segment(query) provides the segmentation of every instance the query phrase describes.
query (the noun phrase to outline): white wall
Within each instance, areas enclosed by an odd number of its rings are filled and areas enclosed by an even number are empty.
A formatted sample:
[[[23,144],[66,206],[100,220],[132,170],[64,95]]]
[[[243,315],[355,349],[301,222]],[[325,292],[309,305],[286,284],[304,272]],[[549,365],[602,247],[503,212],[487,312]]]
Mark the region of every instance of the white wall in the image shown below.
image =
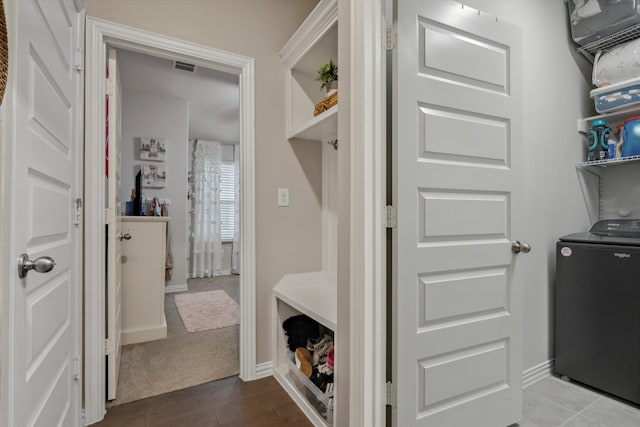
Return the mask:
[[[161,164],[157,162],[144,162],[139,160],[139,137],[157,137],[166,139],[166,158],[165,163],[167,176],[165,189],[142,189],[142,195],[146,198],[170,199],[169,212],[169,227],[174,265],[172,279],[166,282],[166,286],[177,285],[186,285],[187,269],[186,262],[187,254],[186,205],[188,141],[188,104],[186,100],[130,91],[123,91],[122,104],[122,111],[121,176],[122,176],[121,200],[129,200],[131,188],[135,187],[136,166],[143,164]]]
[[[514,236],[519,240],[529,243],[533,248],[530,254],[518,258],[518,274],[516,278],[524,288],[524,328],[523,369],[533,367],[554,357],[554,337],[553,324],[555,265],[555,243],[559,237],[569,233],[587,230],[590,226],[574,166],[578,162],[583,161],[583,150],[580,138],[576,131],[576,120],[580,117],[593,115],[593,105],[588,96],[591,86],[584,74],[590,67],[583,58],[575,53],[575,48],[570,39],[565,1],[559,0],[468,0],[465,4],[521,26],[523,30],[524,74],[524,129],[522,142],[524,146],[524,214],[522,235]]]

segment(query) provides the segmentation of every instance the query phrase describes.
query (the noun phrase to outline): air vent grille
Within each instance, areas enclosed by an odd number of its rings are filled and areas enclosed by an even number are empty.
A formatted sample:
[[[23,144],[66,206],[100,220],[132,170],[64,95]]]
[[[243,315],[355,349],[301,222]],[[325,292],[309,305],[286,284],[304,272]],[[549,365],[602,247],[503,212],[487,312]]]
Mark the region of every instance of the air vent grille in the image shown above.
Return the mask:
[[[181,61],[174,61],[173,66],[174,64],[174,69],[190,72],[194,72],[196,68],[197,67],[193,64],[186,63]]]

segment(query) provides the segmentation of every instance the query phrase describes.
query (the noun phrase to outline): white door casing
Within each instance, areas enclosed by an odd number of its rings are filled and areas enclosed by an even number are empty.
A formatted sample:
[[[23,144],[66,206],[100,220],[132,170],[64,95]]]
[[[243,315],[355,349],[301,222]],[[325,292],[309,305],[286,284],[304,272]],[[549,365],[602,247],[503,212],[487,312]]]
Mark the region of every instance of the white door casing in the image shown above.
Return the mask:
[[[108,176],[108,189],[106,222],[108,230],[107,235],[108,254],[107,259],[107,343],[106,347],[107,359],[107,400],[115,400],[120,369],[122,316],[121,306],[122,296],[122,238],[122,232],[120,212],[121,201],[119,197],[121,181],[120,171],[121,103],[121,90],[117,62],[117,54],[115,49],[109,48],[108,75],[106,85],[107,133],[106,137],[109,151]]]
[[[82,148],[80,136],[82,113],[82,38],[84,15],[80,2],[72,1],[21,0],[15,2],[15,31],[8,38],[15,37],[10,67],[12,75],[7,99],[13,100],[9,138],[13,153],[11,183],[10,224],[11,231],[9,297],[8,362],[3,368],[3,381],[8,381],[8,392],[3,401],[6,422],[11,426],[79,426],[81,418],[80,335],[81,216],[76,217],[76,199],[80,193]],[[17,277],[17,257],[26,252],[31,260],[48,255],[57,262],[52,271],[45,273],[29,272],[23,280]]]
[[[84,243],[85,269],[85,369],[85,419],[87,424],[95,423],[104,417],[105,409],[104,347],[105,315],[104,310],[105,244],[103,236],[104,226],[104,145],[92,141],[102,141],[104,133],[104,71],[106,66],[107,44],[117,49],[124,49],[170,59],[180,59],[203,67],[238,74],[240,87],[240,166],[241,174],[240,299],[240,377],[245,380],[256,379],[255,264],[255,197],[254,62],[253,58],[227,52],[92,17],[87,17],[86,48],[85,147],[85,239]]]
[[[394,383],[398,391],[394,417],[396,426],[456,427],[460,426],[501,427],[520,421],[522,403],[521,380],[521,284],[514,280],[515,257],[511,251],[511,240],[518,239],[522,166],[521,157],[522,88],[521,77],[521,31],[514,26],[450,0],[398,0],[396,4],[397,47],[393,54],[394,201],[398,214],[398,224],[393,233],[393,312]]]

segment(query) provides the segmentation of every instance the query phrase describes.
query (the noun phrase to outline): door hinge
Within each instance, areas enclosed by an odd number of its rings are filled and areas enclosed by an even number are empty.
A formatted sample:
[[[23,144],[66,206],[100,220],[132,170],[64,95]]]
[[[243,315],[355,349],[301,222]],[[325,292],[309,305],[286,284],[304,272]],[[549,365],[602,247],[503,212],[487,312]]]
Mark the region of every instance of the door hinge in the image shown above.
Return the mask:
[[[395,388],[392,382],[388,381],[387,383],[386,381],[386,405],[388,406],[395,407],[396,405],[396,393]]]
[[[74,219],[74,223],[76,226],[80,225],[82,216],[82,206],[83,206],[82,202],[82,198],[76,198],[74,201],[75,206]]]
[[[82,72],[84,69],[84,54],[82,49],[78,48],[77,50],[76,48],[76,61],[75,70],[78,72]]]
[[[384,223],[385,228],[396,228],[397,226],[397,209],[393,206],[386,206],[385,208]]]
[[[80,358],[76,356],[73,360],[73,379],[76,381],[80,381],[81,376],[80,369]]]
[[[397,45],[397,34],[394,28],[387,28],[386,30],[385,49],[388,51],[393,50]]]
[[[105,355],[112,355],[116,352],[115,351],[114,345],[112,340],[107,338],[106,340],[105,338]]]
[[[109,79],[106,79],[106,88],[105,86],[106,91],[106,95],[111,97],[115,95],[116,91],[115,83],[115,79],[111,78],[107,78]]]
[[[105,211],[104,218],[105,224],[114,224],[115,222],[115,211],[114,209],[106,208]]]

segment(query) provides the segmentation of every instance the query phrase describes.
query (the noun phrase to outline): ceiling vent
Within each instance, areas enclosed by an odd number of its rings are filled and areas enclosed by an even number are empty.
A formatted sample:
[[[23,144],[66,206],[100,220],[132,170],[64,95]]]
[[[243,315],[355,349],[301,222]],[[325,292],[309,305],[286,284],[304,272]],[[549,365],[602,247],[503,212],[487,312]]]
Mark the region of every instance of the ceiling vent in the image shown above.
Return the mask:
[[[174,61],[173,64],[173,68],[179,70],[190,72],[194,72],[196,68],[196,66],[195,65],[180,61]]]

